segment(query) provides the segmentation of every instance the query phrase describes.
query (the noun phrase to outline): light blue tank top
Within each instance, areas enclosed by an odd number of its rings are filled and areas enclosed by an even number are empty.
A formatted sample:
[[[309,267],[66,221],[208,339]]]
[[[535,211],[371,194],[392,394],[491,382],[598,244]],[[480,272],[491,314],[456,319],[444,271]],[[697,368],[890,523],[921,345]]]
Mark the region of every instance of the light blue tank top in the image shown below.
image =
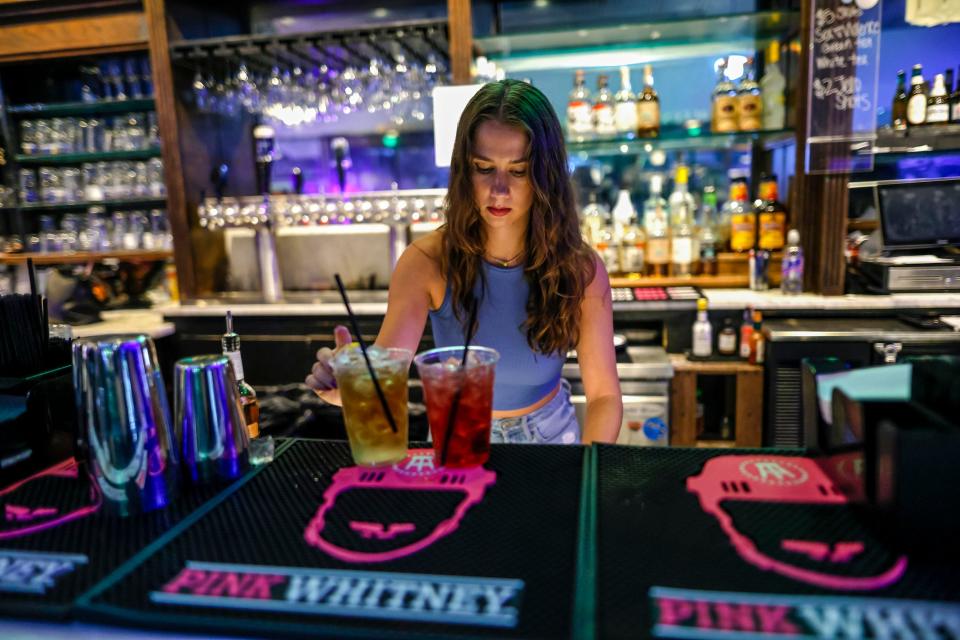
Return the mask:
[[[481,302],[478,312],[478,328],[472,344],[495,349],[501,355],[496,368],[493,408],[499,411],[518,409],[533,404],[545,396],[558,385],[566,354],[545,355],[531,350],[521,326],[526,319],[526,305],[529,293],[529,285],[524,277],[523,266],[501,268],[482,262],[487,281],[486,294],[481,298],[482,284],[478,279],[473,292]],[[448,284],[441,307],[429,313],[434,340],[437,347],[463,345],[464,333],[460,323],[454,315],[451,290]]]

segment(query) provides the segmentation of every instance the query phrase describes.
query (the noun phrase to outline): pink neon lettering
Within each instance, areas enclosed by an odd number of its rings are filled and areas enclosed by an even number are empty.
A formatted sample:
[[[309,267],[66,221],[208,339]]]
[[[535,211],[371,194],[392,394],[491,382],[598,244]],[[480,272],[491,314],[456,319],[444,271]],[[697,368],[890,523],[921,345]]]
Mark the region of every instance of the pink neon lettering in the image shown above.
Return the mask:
[[[705,629],[713,628],[713,622],[710,615],[710,604],[707,602],[698,601],[695,603],[696,615],[697,613],[696,622],[697,627]]]
[[[238,597],[243,590],[247,588],[247,580],[253,576],[229,572],[221,574],[221,579],[219,583],[209,589],[205,595],[214,596],[219,596],[226,595],[230,597]]]
[[[800,632],[798,628],[786,618],[790,610],[788,606],[775,606],[757,605],[756,609],[762,633],[774,633],[792,635],[799,635]]]
[[[178,593],[181,589],[192,590],[204,581],[207,577],[207,571],[188,569],[183,569],[176,577],[162,588],[163,591],[169,593]]]
[[[669,598],[658,598],[657,603],[659,614],[659,624],[669,626],[673,626],[690,618],[693,613],[693,607],[691,603],[687,601]]]
[[[287,579],[283,576],[273,575],[254,575],[252,583],[244,593],[242,597],[267,600],[271,598],[271,590],[276,585],[284,583]]]
[[[744,604],[716,603],[714,607],[717,628],[723,630],[746,631],[755,631],[755,626],[753,615],[753,608],[749,605]]]

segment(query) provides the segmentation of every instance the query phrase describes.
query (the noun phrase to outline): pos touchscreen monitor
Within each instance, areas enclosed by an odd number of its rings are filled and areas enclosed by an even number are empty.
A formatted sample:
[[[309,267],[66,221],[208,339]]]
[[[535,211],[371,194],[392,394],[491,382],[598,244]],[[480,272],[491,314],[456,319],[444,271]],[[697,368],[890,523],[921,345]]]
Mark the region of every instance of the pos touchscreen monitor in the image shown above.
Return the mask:
[[[880,218],[884,249],[931,249],[960,244],[960,178],[891,183],[880,183],[877,187]]]

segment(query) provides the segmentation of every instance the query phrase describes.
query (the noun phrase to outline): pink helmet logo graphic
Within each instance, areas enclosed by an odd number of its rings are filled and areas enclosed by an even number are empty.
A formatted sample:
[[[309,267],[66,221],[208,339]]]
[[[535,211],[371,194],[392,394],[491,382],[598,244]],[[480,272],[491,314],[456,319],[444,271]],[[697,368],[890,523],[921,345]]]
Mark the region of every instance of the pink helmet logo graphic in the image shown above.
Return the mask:
[[[75,461],[69,459],[12,485],[0,491],[0,504],[3,508],[2,519],[0,523],[0,540],[7,540],[40,532],[89,515],[96,512],[101,506],[102,496],[95,482],[89,483],[89,493],[75,490],[78,481],[79,471]],[[64,502],[55,506],[44,504],[33,504],[34,500],[29,497],[28,492],[41,482],[61,485],[56,494],[63,497]]]
[[[791,579],[824,588],[847,591],[866,591],[884,588],[898,581],[906,571],[907,557],[898,556],[887,569],[878,574],[852,577],[846,569],[844,575],[802,567],[773,557],[764,551],[752,540],[737,529],[731,516],[721,505],[726,501],[758,502],[822,506],[842,506],[848,504],[848,498],[836,488],[830,479],[812,459],[784,456],[730,456],[714,457],[707,461],[700,474],[687,478],[687,490],[697,495],[702,509],[715,517],[740,557],[759,569],[774,572]],[[787,553],[805,557],[812,561],[847,567],[866,549],[864,541],[838,541],[833,544],[817,540],[785,540],[780,540],[780,548]]]
[[[389,468],[347,467],[337,471],[330,486],[324,492],[322,504],[304,532],[304,541],[345,562],[356,563],[385,562],[405,557],[426,548],[458,528],[468,509],[481,501],[488,487],[495,483],[496,473],[480,466],[462,469],[435,468],[433,449],[415,449],[408,452],[407,458]],[[451,516],[440,521],[428,531],[418,531],[417,526],[404,517],[403,521],[383,522],[372,522],[333,515],[335,507],[355,492],[363,490],[410,492],[440,492],[462,495]],[[363,548],[346,548],[341,536],[336,542],[328,535],[335,522],[345,520],[346,527],[341,530],[349,531]],[[379,549],[374,548],[379,542],[387,546]]]

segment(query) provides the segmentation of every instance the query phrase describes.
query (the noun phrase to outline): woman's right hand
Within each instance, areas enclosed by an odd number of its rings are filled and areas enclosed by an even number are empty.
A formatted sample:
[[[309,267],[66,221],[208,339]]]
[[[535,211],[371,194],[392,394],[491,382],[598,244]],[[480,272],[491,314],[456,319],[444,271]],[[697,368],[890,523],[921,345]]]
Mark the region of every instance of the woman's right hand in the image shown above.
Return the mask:
[[[340,395],[332,369],[331,361],[336,351],[345,346],[350,344],[352,340],[349,328],[338,324],[334,329],[335,349],[331,350],[328,346],[320,349],[316,352],[316,361],[313,366],[310,374],[306,377],[305,382],[320,398],[329,403],[337,405],[341,405]]]

